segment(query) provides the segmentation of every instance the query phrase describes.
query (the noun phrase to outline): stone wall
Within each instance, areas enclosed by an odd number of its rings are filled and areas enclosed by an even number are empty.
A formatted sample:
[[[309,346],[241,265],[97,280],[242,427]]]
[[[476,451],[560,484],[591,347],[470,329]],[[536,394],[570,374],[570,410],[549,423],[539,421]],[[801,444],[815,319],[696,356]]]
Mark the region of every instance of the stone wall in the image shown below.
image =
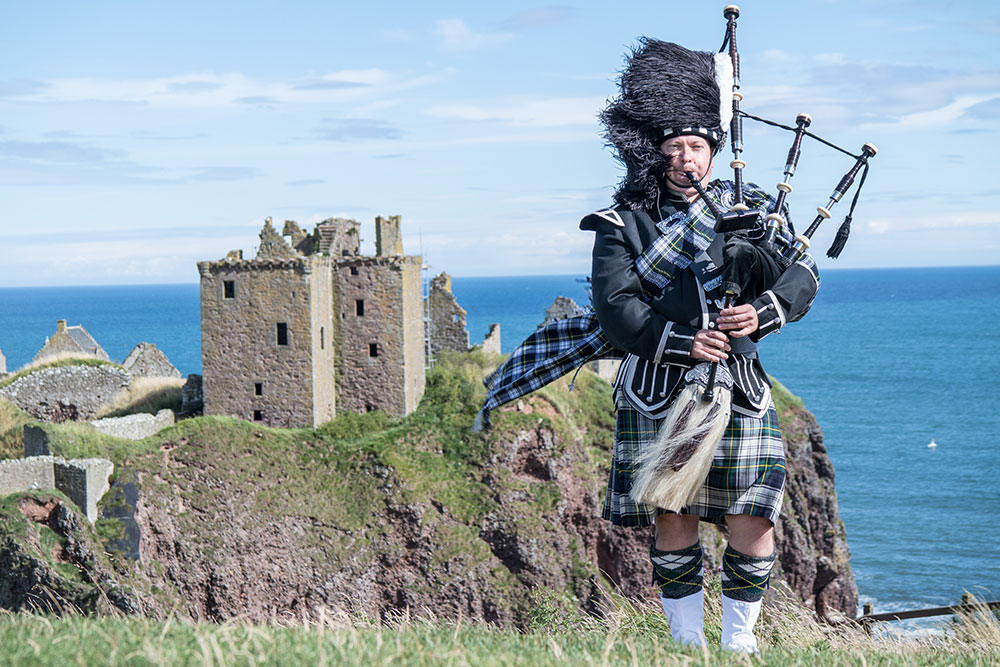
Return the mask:
[[[317,240],[316,247],[318,254],[327,255],[335,258],[350,257],[358,255],[360,250],[360,223],[352,219],[338,218],[329,218],[318,225],[315,232]]]
[[[336,414],[335,353],[333,342],[333,263],[329,258],[316,256],[309,259],[312,269],[306,277],[309,288],[309,309],[312,357],[310,369],[312,389],[312,425],[317,426],[334,418]]]
[[[423,312],[423,286],[421,274],[422,256],[408,256],[402,258],[403,262],[402,281],[403,285],[402,304],[404,320],[403,328],[404,400],[404,414],[408,414],[417,408],[425,389],[426,348],[424,335],[425,331]]]
[[[285,220],[281,235],[286,238],[290,246],[296,250],[299,254],[306,255],[313,254],[316,244],[315,238],[302,230],[296,222],[291,220]]]
[[[99,432],[115,437],[137,441],[153,435],[163,429],[175,424],[175,415],[170,409],[161,409],[154,415],[146,413],[140,413],[119,417],[106,418],[89,422]],[[25,431],[26,453],[29,447],[28,442],[28,427]]]
[[[489,353],[498,355],[502,353],[501,342],[501,331],[499,323],[490,324],[490,328],[481,346],[483,351]]]
[[[83,511],[92,524],[98,519],[97,502],[109,487],[108,480],[113,469],[111,461],[104,459],[81,459],[65,460],[60,457],[46,456],[37,456],[28,458],[0,461],[0,496],[36,489],[55,489],[61,491]]]
[[[185,414],[190,414],[202,411],[204,406],[203,385],[201,374],[189,374],[181,392],[182,398],[182,403],[181,412]]]
[[[547,309],[545,319],[538,327],[544,327],[553,322],[577,316],[582,314],[586,311],[582,308],[571,298],[563,296],[557,296],[552,305]]]
[[[358,412],[384,410],[403,416],[414,409],[423,390],[422,290],[420,286],[419,258],[387,258],[359,256],[337,262],[333,291],[337,355],[337,401],[340,409]],[[417,328],[416,341],[412,341],[414,320]],[[419,367],[419,379],[413,377],[415,366]]]
[[[157,348],[155,344],[149,343],[139,343],[128,355],[122,365],[125,370],[133,377],[141,377],[158,378],[162,377],[173,378],[181,378],[181,374],[169,361],[165,354]]]
[[[431,364],[443,350],[467,351],[469,347],[469,336],[466,326],[466,312],[458,303],[451,290],[451,276],[446,273],[441,273],[430,281],[427,299],[428,320],[427,325]]]
[[[376,256],[381,257],[397,257],[403,255],[403,246],[401,232],[401,216],[394,216],[384,217],[378,216],[375,221],[376,237]]]
[[[60,422],[68,420],[87,420],[93,418],[102,407],[111,402],[129,386],[131,378],[122,368],[111,364],[96,366],[64,366],[39,369],[0,389],[0,394],[37,419],[49,422]]]
[[[289,259],[262,259],[200,263],[204,414],[209,415],[229,415],[278,427],[317,425],[334,417],[334,398],[330,386],[314,386],[314,363],[331,367],[333,359],[329,345],[314,346],[314,341],[329,334],[322,324],[313,332],[313,319],[329,321],[329,308],[322,312],[329,299],[313,299],[313,291],[318,282],[329,282],[331,263],[326,257],[299,257]]]
[[[6,359],[1,350],[0,351],[0,375],[3,375],[7,373],[6,363]]]

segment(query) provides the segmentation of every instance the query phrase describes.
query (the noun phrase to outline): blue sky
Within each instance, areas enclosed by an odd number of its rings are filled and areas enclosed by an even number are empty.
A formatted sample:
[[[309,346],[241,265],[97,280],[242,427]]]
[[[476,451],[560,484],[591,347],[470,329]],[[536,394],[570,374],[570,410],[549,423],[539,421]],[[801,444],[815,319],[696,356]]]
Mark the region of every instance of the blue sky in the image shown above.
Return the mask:
[[[357,218],[370,249],[375,215],[402,215],[406,251],[453,275],[587,274],[592,236],[576,229],[580,217],[608,204],[622,172],[600,138],[596,114],[616,91],[615,78],[627,49],[642,34],[713,52],[722,44],[724,2],[528,3],[189,2],[5,3],[0,15],[0,216],[1,286],[197,282],[196,260],[221,258],[231,248],[253,253],[263,218],[293,219],[306,227],[332,215]],[[820,260],[821,268],[997,264],[1000,238],[996,159],[1000,142],[1000,2],[803,1],[743,1],[738,35],[743,71],[744,110],[791,125],[799,111],[813,115],[812,130],[856,152],[866,140],[879,146],[846,250],[840,260]],[[800,229],[808,223],[852,160],[809,141],[788,199]],[[770,189],[779,181],[790,134],[746,124],[746,177]],[[830,222],[817,233],[816,245],[825,251],[838,223]],[[726,150],[714,175],[731,177]],[[845,202],[833,211],[837,222],[848,209]]]

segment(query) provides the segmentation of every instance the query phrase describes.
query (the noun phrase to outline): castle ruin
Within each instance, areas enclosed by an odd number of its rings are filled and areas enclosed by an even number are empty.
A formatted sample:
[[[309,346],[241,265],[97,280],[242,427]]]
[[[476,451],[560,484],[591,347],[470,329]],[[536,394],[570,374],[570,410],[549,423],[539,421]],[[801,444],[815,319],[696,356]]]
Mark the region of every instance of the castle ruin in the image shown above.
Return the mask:
[[[421,257],[403,255],[399,216],[376,217],[376,255],[360,255],[360,223],[335,217],[318,224],[311,236],[288,220],[280,233],[266,220],[255,259],[243,260],[242,251],[233,251],[223,260],[198,263],[201,285],[202,350],[204,414],[229,415],[278,427],[316,426],[333,418],[338,409],[359,412],[382,410],[402,416],[414,411],[423,393],[425,361]]]

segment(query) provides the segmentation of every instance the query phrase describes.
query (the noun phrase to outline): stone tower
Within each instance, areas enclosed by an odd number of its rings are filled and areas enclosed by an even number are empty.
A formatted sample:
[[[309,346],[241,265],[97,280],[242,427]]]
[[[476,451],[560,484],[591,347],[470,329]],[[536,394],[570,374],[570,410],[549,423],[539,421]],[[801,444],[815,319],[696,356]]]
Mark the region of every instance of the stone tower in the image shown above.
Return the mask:
[[[332,218],[321,222],[310,236],[289,220],[279,234],[268,219],[261,233],[260,251],[254,260],[243,260],[241,251],[232,251],[225,260],[198,263],[201,279],[203,381],[205,414],[230,415],[278,426],[314,426],[333,418],[336,409],[360,412],[379,409],[403,416],[415,409],[424,391],[424,362],[421,257],[402,255],[399,215],[376,220],[377,254],[373,257],[360,255],[360,224],[352,219]]]
[[[332,371],[334,362],[331,283],[332,261],[324,256],[300,256],[274,231],[269,218],[261,234],[261,247],[255,260],[242,260],[242,252],[232,252],[225,260],[198,263],[201,283],[201,316],[204,410],[206,415],[229,415],[278,427],[316,426],[335,417],[335,391]]]
[[[338,344],[337,353],[338,404],[343,409],[361,412],[378,409],[405,416],[414,410],[423,394],[425,354],[423,332],[421,256],[403,256],[399,216],[376,218],[376,256],[346,255],[335,259],[334,302]]]
[[[401,232],[400,228],[401,224],[401,220],[400,216],[392,216],[385,218],[378,216],[375,221],[376,229],[376,255],[379,257],[398,257],[403,255],[403,250]]]

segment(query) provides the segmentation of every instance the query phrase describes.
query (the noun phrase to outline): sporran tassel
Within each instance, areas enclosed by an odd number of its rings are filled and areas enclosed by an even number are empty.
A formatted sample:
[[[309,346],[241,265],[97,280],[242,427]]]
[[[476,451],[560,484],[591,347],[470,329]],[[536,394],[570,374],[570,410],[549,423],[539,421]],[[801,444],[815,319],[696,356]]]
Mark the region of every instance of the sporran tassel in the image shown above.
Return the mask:
[[[843,222],[836,234],[834,240],[827,253],[828,258],[838,258],[843,250],[849,237],[852,218],[848,215]]]
[[[724,385],[716,387],[712,402],[702,401],[703,385],[693,382],[687,384],[675,400],[663,423],[655,441],[636,461],[637,468],[630,495],[635,501],[677,512],[694,501],[709,472],[715,452],[729,422],[732,390]]]

